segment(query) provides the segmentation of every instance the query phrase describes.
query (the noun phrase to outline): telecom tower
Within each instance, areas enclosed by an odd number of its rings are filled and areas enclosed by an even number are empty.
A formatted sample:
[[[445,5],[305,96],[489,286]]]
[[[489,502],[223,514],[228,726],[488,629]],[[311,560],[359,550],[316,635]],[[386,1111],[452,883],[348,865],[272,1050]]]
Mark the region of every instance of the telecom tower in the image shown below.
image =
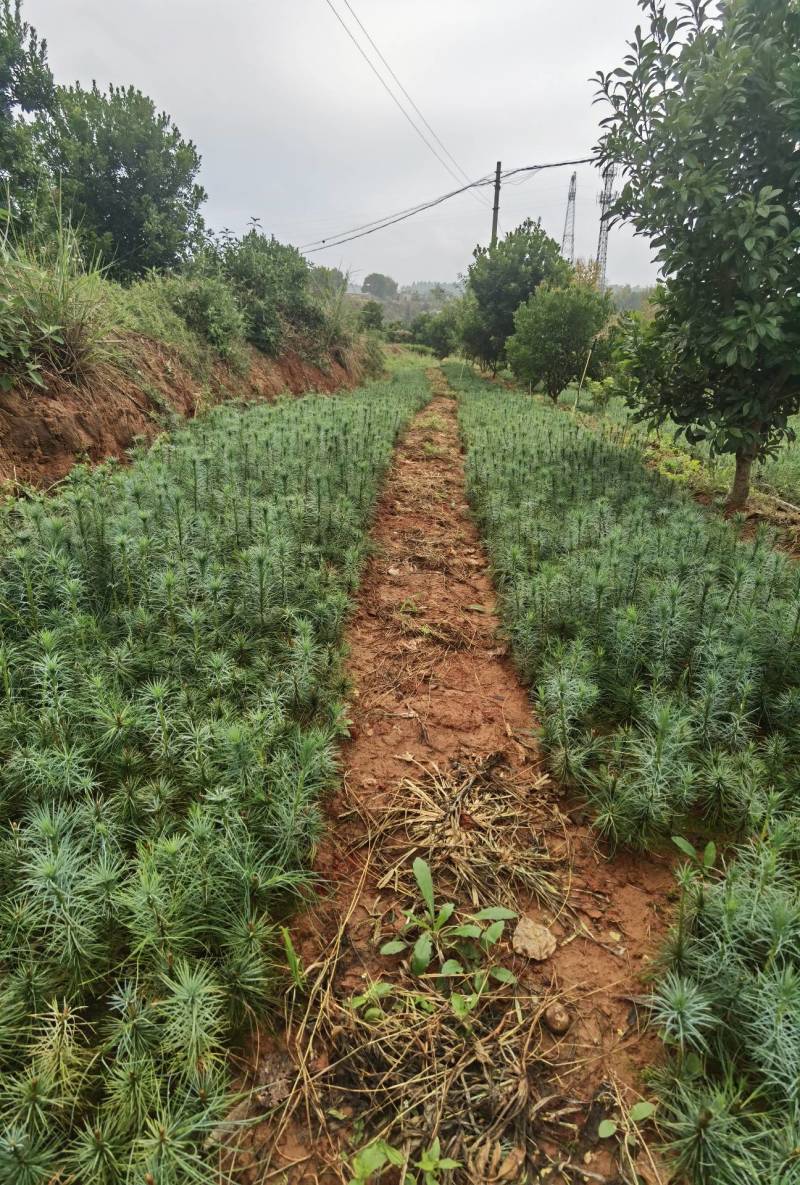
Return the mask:
[[[574,264],[575,246],[576,193],[577,181],[577,173],[573,172],[570,180],[568,196],[568,201],[561,248],[562,256],[570,262]]]
[[[606,289],[606,279],[609,227],[609,214],[611,205],[614,200],[614,183],[616,176],[616,165],[611,164],[606,167],[603,176],[604,180],[603,189],[598,199],[601,207],[601,215],[597,257],[597,269],[598,285],[601,292]]]

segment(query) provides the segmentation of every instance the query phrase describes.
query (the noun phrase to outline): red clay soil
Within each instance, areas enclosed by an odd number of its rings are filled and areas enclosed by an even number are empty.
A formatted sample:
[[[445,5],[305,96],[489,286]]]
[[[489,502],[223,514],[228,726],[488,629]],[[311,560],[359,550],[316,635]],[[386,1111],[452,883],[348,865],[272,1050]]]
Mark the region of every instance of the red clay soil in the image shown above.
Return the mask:
[[[240,376],[219,363],[207,383],[194,376],[172,348],[143,337],[130,336],[128,364],[122,369],[109,366],[99,369],[94,380],[79,388],[64,381],[53,381],[44,392],[20,389],[0,393],[0,485],[33,484],[47,488],[64,477],[77,461],[99,462],[112,457],[121,458],[137,439],[150,440],[163,431],[167,418],[194,416],[200,406],[226,398],[273,398],[284,391],[298,394],[311,390],[330,392],[360,382],[360,374],[349,372],[335,360],[324,370],[305,361],[292,351],[273,361],[252,350],[248,373]]]
[[[619,855],[609,862],[577,810],[562,798],[543,770],[536,748],[531,705],[500,637],[492,581],[466,498],[455,402],[440,372],[435,372],[435,398],[413,423],[399,447],[375,516],[373,556],[364,574],[358,608],[349,630],[352,733],[342,755],[345,775],[342,791],[327,805],[327,828],[314,866],[326,887],[315,907],[292,923],[292,938],[311,979],[335,947],[339,970],[308,1012],[323,1011],[331,992],[345,997],[388,972],[376,950],[397,910],[397,875],[389,870],[404,842],[395,829],[401,820],[407,836],[421,801],[413,788],[432,784],[480,786],[482,795],[507,795],[515,804],[506,850],[476,890],[480,907],[504,900],[549,929],[557,944],[552,956],[536,963],[505,948],[502,955],[531,1001],[539,999],[536,1056],[519,1053],[531,1114],[549,1107],[552,1123],[538,1132],[532,1146],[512,1153],[526,1160],[529,1181],[629,1181],[633,1163],[645,1182],[662,1180],[642,1142],[624,1166],[617,1162],[617,1140],[598,1140],[597,1126],[622,1098],[628,1104],[642,1097],[641,1068],[659,1058],[659,1042],[641,1031],[634,1002],[644,989],[640,974],[665,931],[672,879],[666,860]],[[314,1110],[305,1099],[290,1118],[279,1108],[239,1138],[238,1178],[244,1182],[336,1182],[349,1179],[343,1160],[371,1136],[348,1120],[360,1107],[357,1081],[348,1105],[346,1092]],[[335,1056],[321,1037],[304,1048],[292,1037],[262,1044],[252,1063],[257,1083],[272,1083],[272,1105],[287,1097],[290,1085],[274,1094],[275,1079],[291,1080],[294,1066],[304,1057],[313,1077]],[[543,866],[554,877],[550,901],[515,889],[506,873],[523,852],[542,851]],[[448,821],[449,835],[435,841],[456,848],[477,836],[490,800],[477,798]],[[568,1010],[568,1032],[557,1038],[538,1019],[553,1000]],[[508,1159],[494,1176],[485,1167],[468,1178],[477,1181],[524,1179]],[[292,1030],[308,1033],[317,1017],[309,1015]],[[473,910],[476,903],[462,896],[458,906]]]

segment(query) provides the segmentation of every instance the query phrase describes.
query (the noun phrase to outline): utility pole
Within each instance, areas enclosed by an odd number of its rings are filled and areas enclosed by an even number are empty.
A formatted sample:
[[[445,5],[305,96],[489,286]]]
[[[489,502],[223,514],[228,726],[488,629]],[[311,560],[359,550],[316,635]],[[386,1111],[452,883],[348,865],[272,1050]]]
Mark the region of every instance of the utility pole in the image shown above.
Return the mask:
[[[498,226],[502,163],[499,160],[496,165],[496,171],[494,187],[494,200],[492,224],[491,248],[496,247]]]
[[[562,256],[570,262],[574,264],[575,246],[576,195],[577,179],[577,173],[573,172],[570,181],[568,195],[568,201],[561,250]]]

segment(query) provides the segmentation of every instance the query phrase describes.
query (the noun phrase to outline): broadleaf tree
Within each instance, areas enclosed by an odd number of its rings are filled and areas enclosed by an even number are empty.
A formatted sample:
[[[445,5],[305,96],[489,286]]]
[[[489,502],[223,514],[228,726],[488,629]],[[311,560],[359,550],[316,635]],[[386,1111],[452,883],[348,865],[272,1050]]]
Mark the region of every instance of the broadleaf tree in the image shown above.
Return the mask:
[[[382,330],[384,323],[384,319],[383,306],[377,300],[368,300],[362,304],[359,310],[359,323],[361,328],[365,330]]]
[[[197,181],[201,160],[193,143],[184,139],[168,114],[158,111],[152,100],[134,87],[111,87],[104,93],[95,84],[88,90],[78,85],[58,89],[53,114],[38,118],[34,130],[36,146],[55,184],[60,185],[62,204],[81,234],[88,254],[100,254],[114,276],[123,279],[141,275],[150,268],[167,269],[185,260],[200,243],[204,224],[199,210],[207,195]]]
[[[364,278],[361,291],[380,300],[389,300],[395,297],[398,291],[398,284],[392,277],[379,273],[371,273]]]
[[[438,312],[429,312],[418,315],[410,325],[416,342],[428,346],[438,359],[443,359],[455,352],[459,344],[461,324],[462,304],[461,300],[450,300]]]
[[[31,218],[36,203],[40,168],[33,150],[30,120],[24,117],[51,110],[55,95],[53,76],[48,65],[46,41],[40,40],[35,29],[21,17],[21,0],[2,0],[0,7],[0,180],[8,192],[14,213],[24,226]]]
[[[557,243],[545,233],[539,224],[528,219],[490,248],[476,247],[468,273],[468,290],[472,299],[466,303],[463,327],[463,341],[465,352],[483,366],[496,370],[504,359],[506,342],[514,331],[514,313],[545,280],[556,284],[566,282],[570,274],[570,265],[562,257]]]
[[[656,315],[649,326],[636,325],[626,365],[628,398],[638,418],[663,423],[672,419],[690,442],[706,440],[713,454],[734,453],[737,462],[728,505],[735,510],[747,501],[753,462],[775,451],[783,440],[794,436],[788,417],[800,409],[800,7],[797,0],[689,0],[672,16],[663,0],[638,0],[648,19],[637,31],[621,68],[598,76],[600,95],[611,107],[597,153],[601,163],[622,165],[624,184],[612,212],[613,219],[625,219],[650,240],[664,276],[655,300]]]

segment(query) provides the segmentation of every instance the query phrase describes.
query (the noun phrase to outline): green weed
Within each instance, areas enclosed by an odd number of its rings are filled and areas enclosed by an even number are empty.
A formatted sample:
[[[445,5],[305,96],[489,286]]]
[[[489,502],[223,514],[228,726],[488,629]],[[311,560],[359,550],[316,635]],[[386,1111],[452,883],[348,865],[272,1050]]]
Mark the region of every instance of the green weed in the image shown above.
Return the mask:
[[[54,234],[34,231],[26,238],[16,238],[7,223],[0,240],[0,390],[19,384],[44,388],[46,377],[57,376],[77,384],[85,382],[101,363],[118,360],[123,349],[115,334],[112,310],[100,264],[83,260],[77,236],[70,224],[59,216]]]

